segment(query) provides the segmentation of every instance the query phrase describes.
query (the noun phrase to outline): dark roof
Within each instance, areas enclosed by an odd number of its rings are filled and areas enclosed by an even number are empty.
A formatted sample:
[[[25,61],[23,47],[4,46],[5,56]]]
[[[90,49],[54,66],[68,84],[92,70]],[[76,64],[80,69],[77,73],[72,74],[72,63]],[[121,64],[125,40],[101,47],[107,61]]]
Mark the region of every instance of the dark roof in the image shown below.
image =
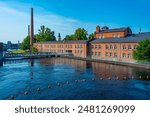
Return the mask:
[[[51,43],[63,43],[63,41],[48,41],[46,42],[35,42],[38,43],[42,44]]]
[[[124,38],[114,38],[100,39],[96,39],[90,43],[99,43],[97,42],[102,43],[130,43],[130,42],[134,43],[139,42],[147,38],[150,38],[150,32],[146,33],[136,34],[133,34]]]
[[[87,40],[71,40],[69,41],[53,41],[41,42],[36,42],[39,43],[43,44],[46,43],[59,43],[57,44],[61,43],[59,44],[66,43],[87,43],[89,41]]]
[[[66,41],[66,43],[87,43],[87,40],[73,40],[71,41]]]
[[[102,30],[98,33],[102,33],[113,32],[122,32],[128,29],[130,27],[124,27],[120,28],[110,29],[104,30]]]

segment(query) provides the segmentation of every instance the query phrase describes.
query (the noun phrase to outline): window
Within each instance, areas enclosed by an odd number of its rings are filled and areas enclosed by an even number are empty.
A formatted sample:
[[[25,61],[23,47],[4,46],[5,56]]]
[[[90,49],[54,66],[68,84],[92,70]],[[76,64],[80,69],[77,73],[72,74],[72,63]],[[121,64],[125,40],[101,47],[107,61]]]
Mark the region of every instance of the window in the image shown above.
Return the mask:
[[[116,34],[113,34],[113,38],[116,38]]]
[[[117,50],[117,45],[114,45],[114,49]]]
[[[114,53],[114,57],[117,58],[118,56],[118,54],[116,53]]]
[[[106,49],[109,49],[108,45],[106,45]]]
[[[99,49],[101,49],[101,45],[99,45]]]
[[[103,40],[105,37],[103,34],[102,36]]]
[[[117,37],[120,38],[120,34],[119,33]]]
[[[80,55],[82,52],[82,50],[80,50]]]
[[[93,44],[92,47],[93,48],[94,48]]]
[[[128,58],[132,58],[132,55],[130,54],[128,54]]]
[[[98,52],[98,55],[101,56],[101,52]]]
[[[79,45],[77,45],[77,48],[79,48]]]
[[[123,44],[123,50],[127,49],[126,48],[125,44],[124,46]]]
[[[97,52],[95,52],[95,55],[97,55]]]
[[[97,45],[95,45],[95,49],[97,49]]]
[[[122,55],[123,58],[126,58],[126,54],[124,52]]]
[[[108,56],[108,52],[107,53],[106,51],[105,56]]]
[[[113,47],[114,46],[110,45],[110,49],[113,49]]]
[[[128,49],[131,50],[132,49],[131,45],[128,45]]]
[[[112,57],[112,52],[110,52],[110,57]]]

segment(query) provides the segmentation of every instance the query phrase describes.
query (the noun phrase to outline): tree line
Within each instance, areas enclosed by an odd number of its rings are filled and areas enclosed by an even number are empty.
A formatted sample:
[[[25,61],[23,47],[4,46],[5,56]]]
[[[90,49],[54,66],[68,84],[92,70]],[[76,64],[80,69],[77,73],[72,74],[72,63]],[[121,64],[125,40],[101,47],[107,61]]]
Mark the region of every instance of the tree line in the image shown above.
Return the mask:
[[[146,39],[140,42],[139,43],[139,44],[135,50],[133,51],[133,55],[134,59],[139,60],[150,61],[150,38],[148,39]],[[45,27],[43,24],[38,30],[38,34],[34,35],[34,42],[41,42],[52,41],[56,41],[55,32],[50,29],[51,28]],[[61,41],[76,40],[89,40],[94,38],[94,34],[92,33],[93,34],[88,34],[87,30],[86,30],[83,28],[79,28],[74,31],[74,34],[70,35],[66,35],[64,39]],[[21,49],[24,50],[29,50],[30,48],[30,39],[29,35],[25,37],[21,45]],[[35,48],[33,48],[33,51],[37,51],[37,49]],[[58,35],[59,39],[60,37],[60,32]]]
[[[55,36],[55,32],[50,29],[51,28],[45,27],[43,24],[40,28],[39,30],[38,28],[38,34],[34,35],[34,42],[40,42],[53,41],[57,41]],[[94,38],[94,34],[93,33],[89,34],[88,35],[88,31],[83,28],[79,28],[75,30],[74,33],[75,34],[70,35],[66,35],[64,39],[62,39],[62,41],[75,40],[85,40],[92,39]],[[24,50],[29,50],[30,46],[30,39],[29,35],[25,37],[21,45],[21,49]],[[59,34],[59,39],[60,37],[60,32]]]

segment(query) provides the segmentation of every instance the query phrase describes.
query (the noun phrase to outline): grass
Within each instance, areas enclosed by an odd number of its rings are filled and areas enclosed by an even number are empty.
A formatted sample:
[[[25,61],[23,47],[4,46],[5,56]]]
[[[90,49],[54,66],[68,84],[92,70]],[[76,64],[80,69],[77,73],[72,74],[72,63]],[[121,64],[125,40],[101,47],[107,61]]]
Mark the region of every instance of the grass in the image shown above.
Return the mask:
[[[27,51],[23,50],[15,50],[11,51],[11,53],[25,53]]]

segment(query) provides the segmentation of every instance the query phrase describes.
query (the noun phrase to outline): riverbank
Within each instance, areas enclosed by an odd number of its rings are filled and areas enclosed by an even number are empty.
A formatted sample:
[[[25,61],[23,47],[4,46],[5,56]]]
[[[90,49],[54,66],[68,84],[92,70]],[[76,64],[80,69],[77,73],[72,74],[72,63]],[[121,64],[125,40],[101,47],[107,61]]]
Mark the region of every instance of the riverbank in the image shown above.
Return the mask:
[[[10,58],[4,59],[1,60],[3,61],[7,61],[12,60],[16,59],[14,60],[20,59],[18,60],[23,59],[38,59],[45,58],[56,57],[67,58],[79,60],[88,61],[93,62],[104,63],[116,65],[128,66],[132,67],[136,67],[150,69],[150,64],[135,63],[131,62],[117,61],[106,60],[98,59],[88,58],[84,58],[72,56],[64,56],[60,55],[62,56],[58,55],[52,55],[50,56],[39,56],[41,57],[37,56],[35,56],[29,57],[31,56],[26,57],[14,58],[14,59],[12,58],[8,59]]]
[[[136,67],[150,69],[150,65],[143,64],[139,63],[135,63],[120,61],[115,61],[105,60],[95,59],[91,58],[93,59],[89,58],[85,58],[70,56],[60,56],[63,58],[67,58],[80,60],[93,62],[106,63],[116,65],[128,66],[132,67]]]

